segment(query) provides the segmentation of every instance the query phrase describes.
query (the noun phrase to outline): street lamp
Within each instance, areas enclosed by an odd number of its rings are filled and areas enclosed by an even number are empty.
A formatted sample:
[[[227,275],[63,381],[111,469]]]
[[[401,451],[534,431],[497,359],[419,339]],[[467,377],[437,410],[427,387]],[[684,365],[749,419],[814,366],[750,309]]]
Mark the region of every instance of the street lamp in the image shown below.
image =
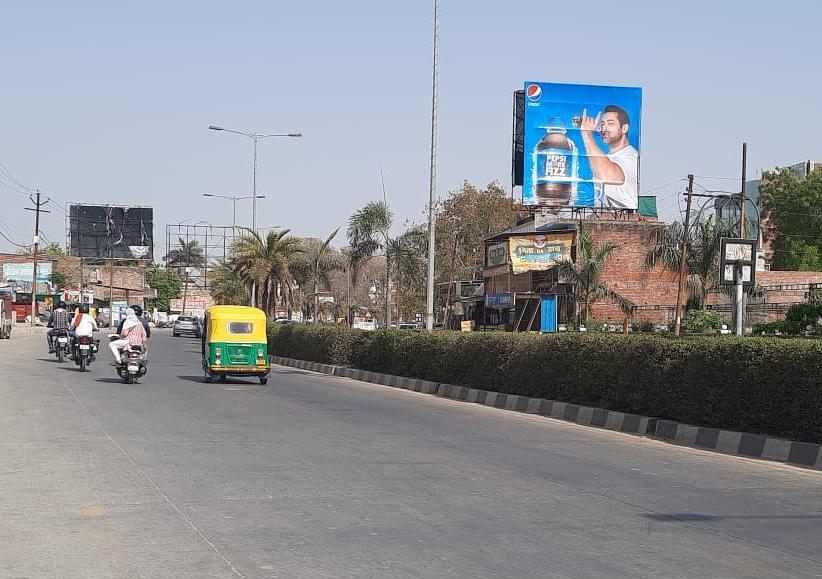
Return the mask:
[[[216,194],[204,193],[203,196],[206,197],[219,198],[231,200],[233,205],[233,211],[232,232],[236,237],[236,201],[239,200],[251,199],[253,197],[256,199],[262,199],[267,197],[265,195],[247,196],[228,196]]]
[[[252,213],[252,229],[256,234],[256,199],[258,198],[256,189],[257,179],[257,158],[258,142],[263,139],[271,137],[284,137],[297,138],[302,137],[302,133],[296,132],[273,134],[266,134],[234,130],[211,124],[208,128],[215,131],[223,131],[241,135],[252,139],[254,143],[253,152],[253,169],[252,192],[251,198],[253,202]],[[252,294],[251,298],[252,306],[256,304],[256,282],[252,286]]]

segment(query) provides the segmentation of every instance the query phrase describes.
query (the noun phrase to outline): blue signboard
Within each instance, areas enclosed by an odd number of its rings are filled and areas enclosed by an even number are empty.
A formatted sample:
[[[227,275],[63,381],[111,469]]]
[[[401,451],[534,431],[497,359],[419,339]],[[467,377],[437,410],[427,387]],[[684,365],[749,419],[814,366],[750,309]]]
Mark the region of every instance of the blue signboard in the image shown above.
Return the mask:
[[[486,294],[486,306],[491,308],[500,309],[506,309],[511,307],[512,299],[512,292],[500,292],[498,293]]]
[[[638,205],[640,133],[642,88],[525,82],[523,204],[558,208],[567,207],[596,207],[636,210]]]

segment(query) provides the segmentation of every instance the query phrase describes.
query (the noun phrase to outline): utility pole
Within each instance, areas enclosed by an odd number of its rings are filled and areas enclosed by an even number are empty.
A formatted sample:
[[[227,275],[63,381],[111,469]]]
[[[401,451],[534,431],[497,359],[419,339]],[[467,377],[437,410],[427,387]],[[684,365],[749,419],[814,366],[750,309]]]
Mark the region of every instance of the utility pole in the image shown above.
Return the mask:
[[[682,298],[686,271],[687,247],[687,243],[689,231],[694,176],[690,173],[688,176],[687,199],[686,214],[683,231],[683,237],[681,245],[679,275],[675,317],[674,336],[681,336]]]
[[[428,218],[429,237],[428,258],[427,287],[426,328],[429,332],[433,331],[435,318],[434,305],[435,250],[435,226],[436,178],[437,142],[437,108],[438,86],[438,59],[439,37],[439,0],[434,0],[433,71],[432,94],[431,152],[430,159],[429,197]]]
[[[742,165],[741,188],[740,226],[740,233],[739,237],[743,239],[747,239],[745,226],[746,206],[746,169],[747,147],[747,143],[743,141],[742,148]]]
[[[40,208],[48,202],[41,202],[41,194],[38,188],[36,191],[36,199],[30,199],[35,207],[33,208],[27,207],[24,209],[35,212],[35,225],[33,241],[33,262],[32,285],[32,303],[31,326],[34,327],[38,309],[37,290],[38,251],[39,247],[39,235],[40,213],[49,213],[51,212]]]

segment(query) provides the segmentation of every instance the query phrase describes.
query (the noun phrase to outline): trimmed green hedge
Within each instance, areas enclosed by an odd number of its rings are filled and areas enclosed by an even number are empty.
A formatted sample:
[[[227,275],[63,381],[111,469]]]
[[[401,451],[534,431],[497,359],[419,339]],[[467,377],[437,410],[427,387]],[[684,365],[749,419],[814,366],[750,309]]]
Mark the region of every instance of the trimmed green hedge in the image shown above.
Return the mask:
[[[335,327],[288,326],[272,327],[269,333],[269,351],[276,355],[494,391],[558,400],[681,421],[692,424],[774,435],[822,443],[822,342],[788,339],[717,337],[670,338],[655,336],[590,335],[582,334],[533,335],[506,333],[432,333],[398,330],[367,332]]]

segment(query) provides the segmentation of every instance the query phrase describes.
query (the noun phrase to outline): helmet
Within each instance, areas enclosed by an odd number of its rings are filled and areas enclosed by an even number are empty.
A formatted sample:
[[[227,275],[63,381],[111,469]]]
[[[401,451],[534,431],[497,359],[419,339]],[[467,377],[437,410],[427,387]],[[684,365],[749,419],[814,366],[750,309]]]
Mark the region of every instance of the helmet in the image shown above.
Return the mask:
[[[132,305],[131,308],[134,312],[137,317],[141,317],[143,313],[143,310],[141,306],[137,305]]]
[[[65,303],[61,301],[58,301],[55,306],[55,309],[65,309]]]
[[[83,314],[88,314],[89,312],[89,305],[84,303],[79,305],[79,312]]]

